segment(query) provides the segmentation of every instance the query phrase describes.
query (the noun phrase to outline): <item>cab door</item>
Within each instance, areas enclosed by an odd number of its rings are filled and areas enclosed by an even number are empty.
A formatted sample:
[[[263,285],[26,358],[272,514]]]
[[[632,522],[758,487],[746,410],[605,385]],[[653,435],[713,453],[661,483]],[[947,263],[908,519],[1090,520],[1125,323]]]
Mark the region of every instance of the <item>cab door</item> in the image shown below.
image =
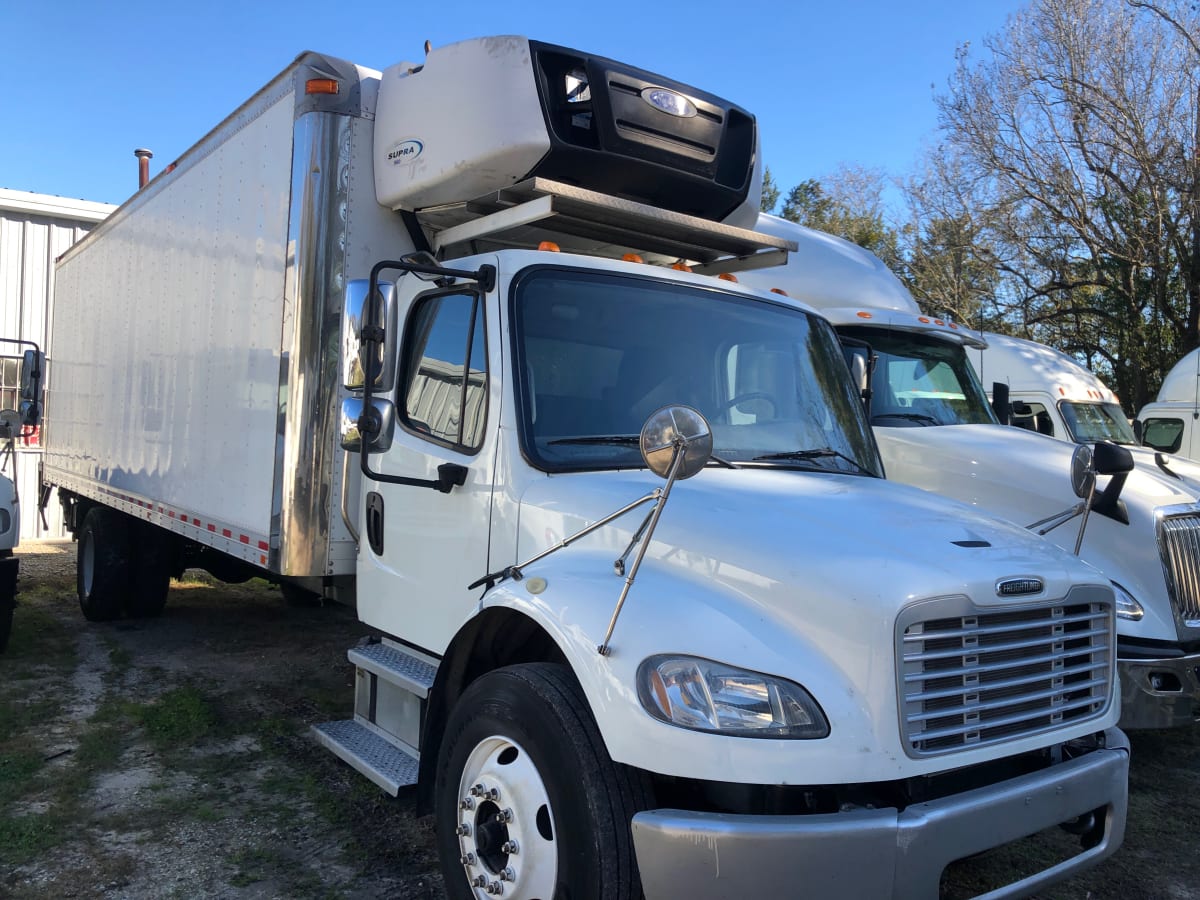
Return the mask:
[[[466,586],[488,570],[489,520],[497,446],[495,425],[500,415],[499,341],[495,299],[471,282],[437,288],[410,275],[399,280],[396,299],[401,340],[397,353],[396,385],[389,395],[394,419],[390,448],[369,454],[368,465],[377,478],[364,474],[357,591],[360,620],[434,653],[441,653],[484,591]],[[461,466],[462,483],[445,492],[430,486],[439,480],[439,467]],[[428,484],[390,483],[388,476]]]

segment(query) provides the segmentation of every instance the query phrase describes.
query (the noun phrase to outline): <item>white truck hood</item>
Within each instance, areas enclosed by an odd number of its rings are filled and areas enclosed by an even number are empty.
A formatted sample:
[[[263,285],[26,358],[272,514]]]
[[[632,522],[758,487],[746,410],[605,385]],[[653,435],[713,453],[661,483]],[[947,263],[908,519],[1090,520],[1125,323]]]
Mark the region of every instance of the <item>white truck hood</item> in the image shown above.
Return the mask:
[[[967,594],[980,604],[999,603],[995,590],[997,578],[1035,574],[1046,580],[1046,596],[1061,597],[1075,583],[1103,584],[1106,580],[1093,570],[1021,529],[980,511],[923,492],[867,477],[746,467],[738,470],[712,468],[674,486],[647,557],[661,565],[680,567],[768,603],[778,589],[792,608],[807,602],[857,605],[864,614],[891,616],[906,603],[929,596]],[[598,472],[554,476],[532,484],[522,499],[518,556],[528,558],[663,483],[644,472]],[[646,505],[583,540],[604,547],[614,560],[624,549],[650,505]],[[862,509],[871,509],[871,519],[863,519]]]
[[[948,496],[1025,526],[1078,503],[1070,486],[1068,474],[1073,445],[1041,435],[997,425],[960,425],[950,426],[874,429],[888,478]],[[1146,610],[1142,621],[1117,620],[1119,633],[1134,637],[1173,641],[1181,638],[1173,616],[1156,537],[1156,510],[1194,503],[1197,497],[1186,481],[1176,480],[1141,464],[1130,473],[1121,496],[1130,518],[1128,526],[1101,515],[1090,515],[1081,556],[1127,590]],[[1047,534],[1048,539],[1071,551],[1080,525],[1077,519]]]

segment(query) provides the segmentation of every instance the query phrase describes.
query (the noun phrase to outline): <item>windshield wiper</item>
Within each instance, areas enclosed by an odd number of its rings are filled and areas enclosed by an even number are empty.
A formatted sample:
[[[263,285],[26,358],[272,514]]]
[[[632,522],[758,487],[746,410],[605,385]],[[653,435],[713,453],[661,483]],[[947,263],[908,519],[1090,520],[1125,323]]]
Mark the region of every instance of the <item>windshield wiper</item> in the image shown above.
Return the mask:
[[[635,435],[613,435],[609,436],[599,435],[585,436],[555,439],[548,442],[549,445],[578,444],[623,445],[638,445],[639,437]]]
[[[872,424],[876,419],[889,418],[894,418],[915,421],[936,426],[940,424],[938,420],[931,416],[923,414],[905,412],[907,413],[879,413],[872,415]]]
[[[602,445],[635,446],[639,444],[641,437],[632,435],[613,435],[609,436],[597,435],[555,439],[547,443],[551,445],[569,445],[573,444],[584,445]],[[723,467],[734,469],[739,468],[736,464],[714,453],[710,455],[709,460]]]
[[[755,456],[752,461],[785,460],[803,461],[831,457],[840,459],[852,465],[859,473],[872,476],[876,474],[853,458],[833,448],[820,448],[816,449],[786,451]]]

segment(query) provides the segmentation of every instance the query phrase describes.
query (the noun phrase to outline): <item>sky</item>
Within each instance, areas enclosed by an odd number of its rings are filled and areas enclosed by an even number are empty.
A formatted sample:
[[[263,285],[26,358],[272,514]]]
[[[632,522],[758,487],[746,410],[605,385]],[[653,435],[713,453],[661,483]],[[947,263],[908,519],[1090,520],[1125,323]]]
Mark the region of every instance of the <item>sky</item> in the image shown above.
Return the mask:
[[[937,132],[935,93],[943,93],[959,46],[969,42],[975,54],[1022,4],[1016,0],[773,0],[651,0],[635,3],[440,0],[430,3],[365,0],[210,0],[195,5],[141,0],[0,0],[0,53],[5,77],[0,92],[0,187],[119,204],[137,188],[136,147],[152,149],[151,175],[180,155],[306,49],[377,69],[422,57],[424,41],[439,45],[489,34],[517,34],[618,60],[687,83],[739,104],[757,116],[764,160],[783,191],[808,178],[820,178],[844,164],[880,169],[891,177],[909,174]]]

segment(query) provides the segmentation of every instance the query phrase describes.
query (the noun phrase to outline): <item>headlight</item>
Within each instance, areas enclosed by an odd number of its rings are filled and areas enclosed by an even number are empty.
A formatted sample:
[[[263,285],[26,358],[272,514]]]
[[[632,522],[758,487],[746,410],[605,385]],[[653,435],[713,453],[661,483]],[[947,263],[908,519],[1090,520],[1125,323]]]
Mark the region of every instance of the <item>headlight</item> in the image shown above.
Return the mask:
[[[1116,599],[1116,614],[1118,618],[1136,621],[1142,619],[1144,615],[1143,607],[1129,592],[1116,582],[1112,582]]]
[[[638,692],[641,703],[652,716],[665,722],[689,729],[745,737],[808,739],[823,738],[829,734],[829,724],[818,704],[804,688],[792,682],[701,658],[682,656],[655,656],[645,660],[638,669]]]

